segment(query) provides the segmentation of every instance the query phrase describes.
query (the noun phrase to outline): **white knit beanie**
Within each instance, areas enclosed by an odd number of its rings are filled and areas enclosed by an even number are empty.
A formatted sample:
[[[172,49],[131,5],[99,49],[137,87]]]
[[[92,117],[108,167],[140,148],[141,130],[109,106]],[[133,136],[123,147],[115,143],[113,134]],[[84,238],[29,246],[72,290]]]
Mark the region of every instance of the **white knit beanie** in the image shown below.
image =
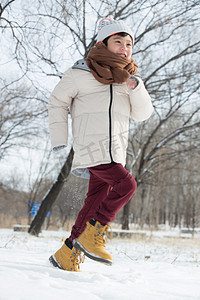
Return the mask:
[[[106,38],[113,35],[121,32],[125,32],[130,35],[134,44],[134,36],[132,30],[121,20],[116,20],[109,18],[104,18],[106,19],[102,19],[99,23],[97,37],[97,42],[103,41]]]

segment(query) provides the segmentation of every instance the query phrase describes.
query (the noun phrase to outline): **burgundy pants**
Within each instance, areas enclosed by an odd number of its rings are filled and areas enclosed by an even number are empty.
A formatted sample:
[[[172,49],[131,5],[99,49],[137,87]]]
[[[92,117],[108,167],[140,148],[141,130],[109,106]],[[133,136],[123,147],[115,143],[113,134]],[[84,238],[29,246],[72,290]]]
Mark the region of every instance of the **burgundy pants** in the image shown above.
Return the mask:
[[[121,164],[117,163],[110,163],[88,168],[90,172],[90,176],[88,192],[82,208],[79,213],[75,223],[72,229],[71,236],[68,238],[71,242],[81,234],[84,230],[86,226],[86,222],[92,219],[99,221],[103,226],[114,220],[118,211],[129,201],[135,192],[137,185],[135,180],[129,173]]]

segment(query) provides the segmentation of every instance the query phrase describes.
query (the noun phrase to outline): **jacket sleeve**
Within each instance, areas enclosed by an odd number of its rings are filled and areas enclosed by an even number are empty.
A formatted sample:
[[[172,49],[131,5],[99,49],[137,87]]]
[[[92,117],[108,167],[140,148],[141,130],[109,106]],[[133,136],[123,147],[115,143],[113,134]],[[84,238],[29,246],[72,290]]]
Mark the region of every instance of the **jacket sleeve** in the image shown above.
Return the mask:
[[[148,119],[151,115],[153,111],[153,107],[150,96],[147,91],[141,78],[137,77],[136,79],[138,83],[137,87],[134,89],[129,89],[130,100],[131,108],[131,113],[130,113],[133,120],[139,121],[143,121]]]
[[[50,100],[48,106],[49,129],[50,131],[51,144],[53,149],[60,146],[67,146],[68,142],[68,114],[69,108],[73,99],[77,93],[77,89],[74,82],[72,75],[72,69],[65,72],[62,78],[56,86],[50,96]]]

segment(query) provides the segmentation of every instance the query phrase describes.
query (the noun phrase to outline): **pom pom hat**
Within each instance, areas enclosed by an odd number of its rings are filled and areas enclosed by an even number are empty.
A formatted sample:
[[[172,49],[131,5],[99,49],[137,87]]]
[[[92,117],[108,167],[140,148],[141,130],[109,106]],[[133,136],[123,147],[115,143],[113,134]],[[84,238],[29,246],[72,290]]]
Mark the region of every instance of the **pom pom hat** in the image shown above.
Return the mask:
[[[99,23],[97,37],[97,42],[103,41],[106,38],[115,34],[119,33],[124,32],[130,35],[132,39],[132,40],[134,44],[134,36],[132,30],[121,20],[116,20],[109,18],[104,18],[106,19],[102,19]]]

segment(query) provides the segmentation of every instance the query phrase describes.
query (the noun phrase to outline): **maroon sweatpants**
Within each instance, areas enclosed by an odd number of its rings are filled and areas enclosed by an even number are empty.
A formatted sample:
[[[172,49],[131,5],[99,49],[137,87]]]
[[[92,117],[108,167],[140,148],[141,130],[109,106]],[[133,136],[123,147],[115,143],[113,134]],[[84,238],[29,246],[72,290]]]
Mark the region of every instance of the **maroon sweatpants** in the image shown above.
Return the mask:
[[[135,192],[137,185],[135,180],[125,168],[121,164],[112,162],[114,163],[104,164],[97,166],[89,168],[90,174],[89,186],[87,196],[85,200],[82,208],[79,213],[75,223],[72,229],[69,239],[71,242],[81,234],[84,230],[86,226],[86,222],[92,219],[99,221],[103,226],[114,220],[118,211],[129,201]]]

